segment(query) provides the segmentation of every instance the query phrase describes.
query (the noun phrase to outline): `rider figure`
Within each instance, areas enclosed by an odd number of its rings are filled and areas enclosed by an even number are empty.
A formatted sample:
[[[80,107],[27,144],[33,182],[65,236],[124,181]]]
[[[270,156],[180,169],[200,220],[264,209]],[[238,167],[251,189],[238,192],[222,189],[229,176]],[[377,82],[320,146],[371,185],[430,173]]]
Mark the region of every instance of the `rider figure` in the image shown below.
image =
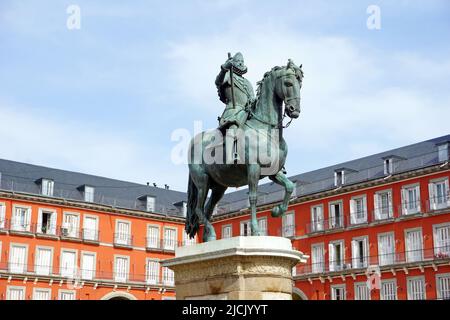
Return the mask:
[[[247,73],[247,68],[244,64],[244,59],[241,53],[239,52],[232,57],[228,58],[226,62],[221,67],[221,72],[217,75],[215,83],[218,90],[220,100],[226,104],[225,109],[219,121],[219,129],[228,129],[226,133],[234,137],[233,149],[230,143],[226,144],[226,155],[227,163],[231,158],[236,162],[238,158],[236,136],[236,130],[242,127],[247,119],[249,110],[254,102],[255,98],[253,88],[250,82],[241,75]],[[233,90],[231,87],[233,82]],[[234,96],[234,104],[233,101],[233,94]]]

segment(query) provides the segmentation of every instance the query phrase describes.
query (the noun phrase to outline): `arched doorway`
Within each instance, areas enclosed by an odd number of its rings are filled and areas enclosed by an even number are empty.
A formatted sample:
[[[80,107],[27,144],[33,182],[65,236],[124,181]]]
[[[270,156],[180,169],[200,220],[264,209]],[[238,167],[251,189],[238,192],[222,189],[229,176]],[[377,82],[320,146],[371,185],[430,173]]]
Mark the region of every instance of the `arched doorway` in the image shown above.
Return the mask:
[[[293,287],[292,298],[292,300],[308,300],[307,296],[299,289],[295,287]]]
[[[102,297],[101,300],[137,300],[137,298],[133,295],[127,292],[119,291],[114,291],[116,292],[111,292]]]

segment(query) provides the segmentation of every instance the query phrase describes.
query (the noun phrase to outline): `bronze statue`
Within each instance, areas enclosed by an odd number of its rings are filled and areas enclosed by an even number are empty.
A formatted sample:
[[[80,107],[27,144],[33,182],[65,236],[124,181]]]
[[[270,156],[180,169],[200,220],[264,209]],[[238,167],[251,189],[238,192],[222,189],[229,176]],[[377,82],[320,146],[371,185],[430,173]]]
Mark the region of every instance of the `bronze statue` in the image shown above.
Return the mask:
[[[295,184],[286,177],[283,169],[287,154],[287,146],[282,135],[282,130],[290,124],[283,126],[283,120],[286,115],[292,119],[298,118],[300,113],[300,92],[303,76],[302,69],[289,60],[286,66],[272,68],[258,84],[256,101],[250,82],[241,76],[246,72],[242,54],[238,53],[224,64],[216,80],[220,98],[227,105],[220,121],[218,130],[202,133],[193,139],[190,145],[187,217],[185,228],[191,239],[198,232],[200,224],[204,224],[203,241],[216,240],[216,234],[210,221],[214,208],[223,196],[228,187],[249,186],[249,199],[251,211],[251,235],[260,235],[256,217],[257,191],[258,181],[267,176],[276,183],[286,188],[283,202],[272,209],[271,215],[278,218],[286,212]],[[241,147],[233,151],[239,154],[239,164],[234,156],[234,163],[224,162],[220,155],[225,143],[218,138],[231,128],[238,139],[234,145]],[[212,157],[216,160],[212,163],[206,160]],[[205,206],[209,189],[211,194]]]

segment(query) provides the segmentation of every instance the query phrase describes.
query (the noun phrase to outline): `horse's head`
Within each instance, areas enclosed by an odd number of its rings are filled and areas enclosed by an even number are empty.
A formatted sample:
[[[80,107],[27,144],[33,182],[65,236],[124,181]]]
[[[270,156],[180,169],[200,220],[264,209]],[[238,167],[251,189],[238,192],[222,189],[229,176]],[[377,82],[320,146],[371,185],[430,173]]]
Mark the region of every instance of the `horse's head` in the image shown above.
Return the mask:
[[[278,70],[277,78],[275,88],[275,92],[278,97],[284,102],[286,114],[291,118],[298,118],[300,113],[300,90],[302,85],[303,73],[302,68],[301,70],[302,65],[299,67],[295,65],[293,61],[289,59],[287,66]]]

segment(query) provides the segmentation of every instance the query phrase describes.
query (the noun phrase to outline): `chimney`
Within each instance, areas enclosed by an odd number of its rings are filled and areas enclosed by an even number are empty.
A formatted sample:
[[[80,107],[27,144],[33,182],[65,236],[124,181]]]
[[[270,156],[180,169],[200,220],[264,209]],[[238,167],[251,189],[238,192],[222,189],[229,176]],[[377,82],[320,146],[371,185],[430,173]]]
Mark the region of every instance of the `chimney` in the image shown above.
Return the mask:
[[[154,185],[152,186],[157,187],[157,184],[155,183],[152,184]]]

